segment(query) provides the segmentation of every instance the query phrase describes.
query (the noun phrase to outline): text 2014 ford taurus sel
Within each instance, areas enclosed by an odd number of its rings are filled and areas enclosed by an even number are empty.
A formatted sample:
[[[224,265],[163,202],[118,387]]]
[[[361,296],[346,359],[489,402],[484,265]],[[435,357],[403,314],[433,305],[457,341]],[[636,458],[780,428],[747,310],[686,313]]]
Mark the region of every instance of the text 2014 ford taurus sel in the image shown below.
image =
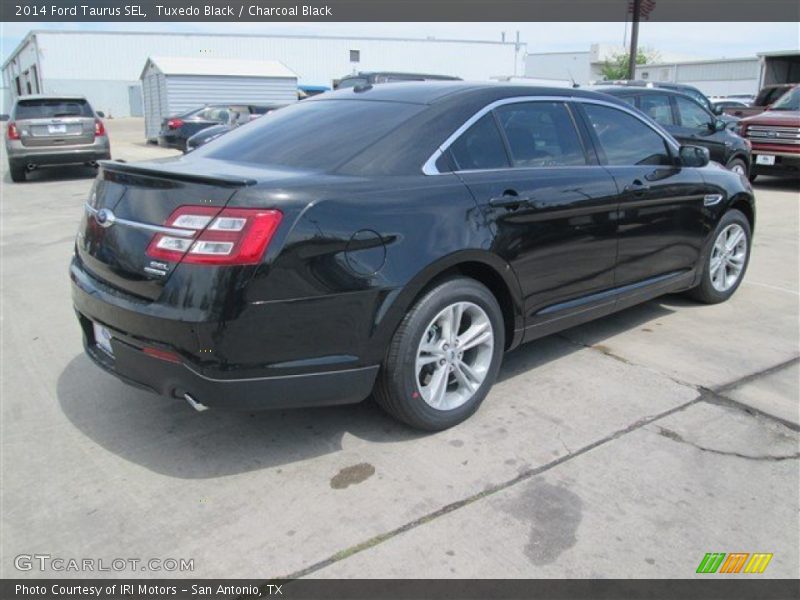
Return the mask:
[[[623,101],[586,91],[443,82],[392,84],[326,94],[270,114],[184,157],[150,164],[104,163],[88,199],[71,266],[73,297],[90,358],[119,378],[171,397],[187,399],[194,407],[269,408],[354,403],[373,395],[394,416],[414,426],[432,430],[453,426],[475,411],[495,381],[504,351],[542,336],[670,292],[687,291],[702,302],[724,302],[738,288],[747,267],[755,216],[753,192],[745,178],[708,161],[706,149],[679,145],[660,126]]]

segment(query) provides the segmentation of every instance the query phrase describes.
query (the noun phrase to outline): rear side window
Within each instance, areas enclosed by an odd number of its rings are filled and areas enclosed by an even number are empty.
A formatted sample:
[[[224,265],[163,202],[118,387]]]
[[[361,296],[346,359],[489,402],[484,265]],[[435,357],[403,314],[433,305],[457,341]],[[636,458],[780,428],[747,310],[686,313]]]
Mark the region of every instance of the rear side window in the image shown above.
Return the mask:
[[[489,113],[481,118],[456,140],[450,147],[451,154],[459,170],[469,170],[503,168],[510,167],[504,144],[496,125],[493,114]]]
[[[675,96],[676,104],[681,121],[681,125],[686,128],[699,129],[707,128],[712,118],[699,104],[688,99]]]
[[[663,125],[675,125],[669,96],[665,94],[644,94],[639,97],[639,109],[657,122]]]
[[[213,145],[203,146],[192,153],[212,158],[262,165],[314,170],[331,170],[352,158],[419,113],[426,106],[408,103],[359,100],[306,100],[269,113],[255,120],[249,126],[239,128],[218,139]]]
[[[640,120],[618,109],[585,103],[584,109],[590,124],[598,140],[601,153],[605,155],[606,164],[615,166],[632,165],[669,165],[671,161],[665,141],[660,135]]]
[[[16,107],[15,116],[16,120],[65,117],[95,117],[89,104],[86,100],[78,99],[32,99],[30,100],[19,100]]]
[[[512,104],[499,107],[496,112],[509,144],[513,161],[515,167],[573,166],[586,164],[586,157],[579,137],[567,108],[561,102],[531,102],[529,103]]]

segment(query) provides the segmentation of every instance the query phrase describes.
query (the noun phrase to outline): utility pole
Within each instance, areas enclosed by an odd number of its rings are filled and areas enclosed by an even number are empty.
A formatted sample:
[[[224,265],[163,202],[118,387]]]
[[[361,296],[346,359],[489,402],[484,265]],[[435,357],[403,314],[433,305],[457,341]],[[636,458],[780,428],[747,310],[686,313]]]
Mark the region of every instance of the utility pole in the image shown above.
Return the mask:
[[[638,52],[638,38],[639,24],[641,13],[641,4],[642,0],[632,0],[632,21],[631,38],[628,71],[628,79],[631,80],[635,78],[636,59]]]

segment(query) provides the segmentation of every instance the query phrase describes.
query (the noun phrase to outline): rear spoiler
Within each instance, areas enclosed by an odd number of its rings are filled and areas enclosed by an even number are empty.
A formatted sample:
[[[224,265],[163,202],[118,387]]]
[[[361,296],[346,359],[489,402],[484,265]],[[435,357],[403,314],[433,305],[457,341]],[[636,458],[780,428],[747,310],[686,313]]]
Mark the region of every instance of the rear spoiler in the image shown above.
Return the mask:
[[[97,162],[103,170],[162,178],[174,180],[201,183],[229,187],[238,187],[251,186],[257,183],[255,179],[230,175],[202,173],[174,168],[172,165],[162,165],[155,163],[148,164],[142,163],[128,163],[121,161],[102,160]]]

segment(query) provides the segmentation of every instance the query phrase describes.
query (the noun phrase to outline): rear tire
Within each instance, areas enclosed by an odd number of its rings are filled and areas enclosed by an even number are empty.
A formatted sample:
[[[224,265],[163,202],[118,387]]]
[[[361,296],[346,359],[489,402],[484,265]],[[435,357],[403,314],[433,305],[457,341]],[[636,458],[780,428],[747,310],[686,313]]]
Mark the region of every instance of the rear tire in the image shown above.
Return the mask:
[[[726,301],[735,293],[744,277],[749,262],[752,236],[750,225],[745,215],[740,210],[732,209],[723,215],[711,237],[709,248],[703,253],[701,281],[699,285],[688,292],[688,295],[698,301],[709,304],[714,304]]]
[[[406,315],[393,337],[376,384],[375,399],[389,414],[415,428],[431,431],[447,429],[465,420],[477,410],[497,377],[505,345],[505,330],[502,312],[494,295],[484,286],[473,279],[457,277],[438,284],[417,301]]]
[[[18,183],[26,181],[26,169],[25,165],[9,162],[9,173],[12,181]]]

